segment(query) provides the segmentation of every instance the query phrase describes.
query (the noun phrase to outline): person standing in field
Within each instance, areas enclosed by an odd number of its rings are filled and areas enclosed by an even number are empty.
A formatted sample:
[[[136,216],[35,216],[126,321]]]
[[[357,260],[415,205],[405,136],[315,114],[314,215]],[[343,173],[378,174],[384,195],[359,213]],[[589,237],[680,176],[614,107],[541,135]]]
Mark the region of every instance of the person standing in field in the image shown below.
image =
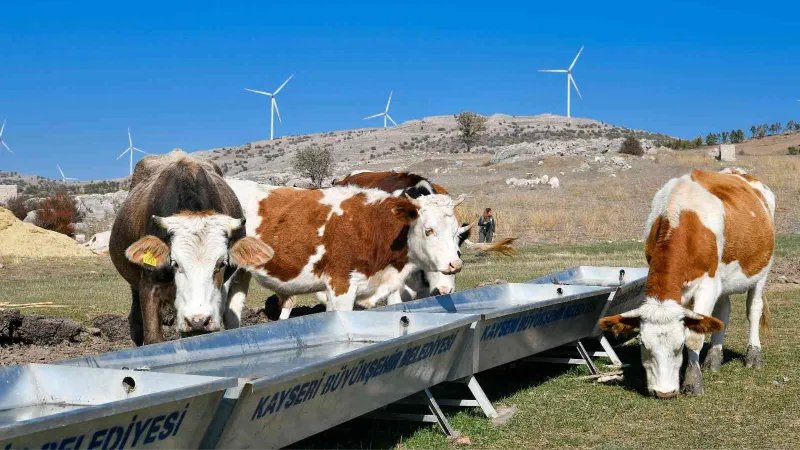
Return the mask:
[[[496,230],[496,221],[493,216],[491,208],[486,208],[482,216],[480,216],[478,220],[479,234],[479,243],[491,243],[493,239],[493,236]]]

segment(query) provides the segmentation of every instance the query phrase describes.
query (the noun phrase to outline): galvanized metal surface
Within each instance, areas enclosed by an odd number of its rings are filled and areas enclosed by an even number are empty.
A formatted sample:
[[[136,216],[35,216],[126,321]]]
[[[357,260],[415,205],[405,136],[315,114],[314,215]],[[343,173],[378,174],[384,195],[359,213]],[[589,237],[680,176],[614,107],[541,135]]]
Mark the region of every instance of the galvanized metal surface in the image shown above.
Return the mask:
[[[543,277],[529,281],[529,283],[540,284],[599,286],[613,287],[617,290],[602,316],[615,315],[637,308],[644,301],[644,292],[649,268],[621,267],[599,266],[578,266]]]
[[[438,313],[480,313],[481,319],[470,332],[465,358],[460,361],[448,380],[454,381],[491,368],[560,346],[591,335],[613,288],[600,286],[586,286],[516,283],[511,283],[479,288],[380,308],[375,311],[396,311]]]
[[[104,369],[92,369],[50,365],[28,364],[29,365],[0,367],[0,448],[41,448],[45,449],[88,448],[120,448],[145,445],[161,448],[189,448],[198,446],[203,433],[211,421],[225,389],[237,385],[237,379],[164,374]]]
[[[148,367],[151,371],[241,377],[239,388],[229,390],[205,439],[203,446],[225,448],[271,448],[282,447],[447,380],[452,368],[461,357],[466,332],[479,317],[461,314],[447,315],[359,311],[316,314],[283,321],[67,361],[63,364],[91,367]]]

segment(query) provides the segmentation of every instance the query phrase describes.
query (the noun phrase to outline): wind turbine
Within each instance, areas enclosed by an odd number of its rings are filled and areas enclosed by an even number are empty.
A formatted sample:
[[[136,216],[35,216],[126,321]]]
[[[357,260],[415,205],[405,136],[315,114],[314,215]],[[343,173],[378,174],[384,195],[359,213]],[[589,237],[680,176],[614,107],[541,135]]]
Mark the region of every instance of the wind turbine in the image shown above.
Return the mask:
[[[570,98],[571,90],[570,83],[575,89],[581,99],[583,98],[572,75],[572,71],[584,47],[582,46],[571,64],[568,69],[564,70],[539,70],[539,72],[562,73],[567,73],[567,117],[570,118]]]
[[[385,109],[384,112],[367,117],[366,117],[362,120],[366,120],[382,116],[384,117],[384,128],[387,128],[387,119],[392,122],[395,126],[397,126],[396,122],[388,115],[388,112],[393,92],[390,92],[390,95]]]
[[[285,80],[283,84],[282,84],[272,93],[245,88],[246,91],[268,96],[271,98],[270,126],[270,140],[273,140],[274,132],[274,116],[277,112],[278,120],[282,123],[280,115],[275,97],[288,82],[293,78],[294,74]]]
[[[62,179],[62,180],[65,184],[67,181],[77,181],[77,179],[76,178],[72,178],[66,177],[59,165],[57,163],[57,167],[61,175]]]
[[[123,153],[118,156],[117,160],[118,160],[127,153],[130,152],[130,174],[132,177],[133,163],[133,159],[134,151],[138,151],[144,154],[148,153],[133,146],[131,137],[130,128],[128,128],[129,146]]]
[[[0,144],[5,147],[8,152],[13,154],[13,153],[7,145],[2,139],[2,137],[6,121],[5,119],[4,121],[1,128],[0,126]]]

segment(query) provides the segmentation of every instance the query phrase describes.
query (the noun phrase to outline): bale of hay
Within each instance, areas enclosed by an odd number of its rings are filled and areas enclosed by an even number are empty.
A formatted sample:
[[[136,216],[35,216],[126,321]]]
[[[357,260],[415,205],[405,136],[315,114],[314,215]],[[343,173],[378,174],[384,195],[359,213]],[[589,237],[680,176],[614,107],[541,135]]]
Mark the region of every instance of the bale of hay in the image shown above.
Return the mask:
[[[31,224],[24,223],[18,219],[8,210],[0,207],[0,257],[86,257],[95,255],[91,250],[80,245],[71,238],[65,235],[43,229]]]

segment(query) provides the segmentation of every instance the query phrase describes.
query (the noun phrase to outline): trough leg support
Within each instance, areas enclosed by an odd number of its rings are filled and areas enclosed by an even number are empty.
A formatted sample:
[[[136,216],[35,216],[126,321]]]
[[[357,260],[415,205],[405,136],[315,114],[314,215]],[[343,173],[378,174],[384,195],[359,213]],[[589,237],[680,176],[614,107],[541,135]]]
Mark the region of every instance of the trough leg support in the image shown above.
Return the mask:
[[[429,389],[425,389],[424,394],[427,405],[436,419],[441,428],[448,438],[458,438],[458,433],[452,428]]]
[[[610,343],[604,335],[600,335],[599,342],[605,352],[605,356],[609,358],[614,366],[622,366],[621,360],[618,356]]]
[[[581,357],[584,361],[589,370],[592,375],[597,375],[599,372],[593,361],[580,340],[576,340],[575,343],[576,348]]]
[[[470,376],[467,382],[467,386],[480,407],[486,416],[493,419],[497,418],[498,414],[497,412],[483,390],[478,381],[474,376]]]

